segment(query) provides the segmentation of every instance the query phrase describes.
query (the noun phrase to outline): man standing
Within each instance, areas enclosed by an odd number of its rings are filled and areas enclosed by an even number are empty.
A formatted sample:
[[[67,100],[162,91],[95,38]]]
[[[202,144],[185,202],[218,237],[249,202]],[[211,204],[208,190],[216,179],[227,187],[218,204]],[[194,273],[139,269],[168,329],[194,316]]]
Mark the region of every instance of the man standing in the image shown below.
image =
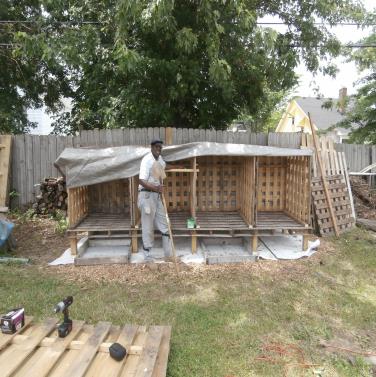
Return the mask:
[[[151,152],[144,156],[141,162],[139,177],[139,183],[138,207],[141,212],[142,236],[144,255],[146,260],[152,261],[151,251],[154,241],[154,223],[162,235],[162,241],[165,258],[170,258],[171,249],[166,214],[162,199],[163,189],[162,181],[165,177],[165,170],[166,164],[161,155],[163,142],[159,139],[155,139],[151,141]]]

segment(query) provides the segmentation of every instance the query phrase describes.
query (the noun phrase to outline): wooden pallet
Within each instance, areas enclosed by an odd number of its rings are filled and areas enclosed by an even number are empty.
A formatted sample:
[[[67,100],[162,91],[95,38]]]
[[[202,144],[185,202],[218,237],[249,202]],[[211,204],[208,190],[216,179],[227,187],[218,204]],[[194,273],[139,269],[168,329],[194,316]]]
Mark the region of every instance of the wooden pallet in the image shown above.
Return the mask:
[[[166,377],[167,364],[170,344],[171,326],[152,326],[148,328],[141,326],[128,325],[121,328],[108,322],[101,322],[94,326],[86,324],[82,321],[73,321],[73,331],[65,338],[58,338],[56,329],[57,319],[47,319],[42,323],[34,324],[31,317],[27,317],[25,327],[14,335],[0,334],[0,377],[16,376],[21,377],[42,377],[47,376],[60,377],[103,377]],[[128,355],[120,363],[109,356],[109,346],[115,342],[122,344],[127,350]]]
[[[352,209],[347,186],[342,175],[326,176],[329,192],[338,228],[340,232],[352,228],[356,222],[352,214]],[[334,227],[328,207],[327,200],[324,191],[323,183],[321,177],[314,177],[312,180],[312,190],[313,204],[315,211],[318,225],[321,235],[329,235],[334,234]]]
[[[302,140],[303,147],[311,148],[315,150],[312,166],[313,174],[311,181],[311,189],[315,216],[320,233],[322,236],[335,234],[335,229],[324,187],[323,179],[325,179],[329,194],[331,204],[338,233],[351,229],[355,224],[355,213],[345,154],[335,150],[333,141],[329,138],[325,137],[320,137],[318,144],[318,152],[314,148],[313,143],[313,139],[311,135],[303,135]],[[319,167],[318,154],[322,163],[323,173],[322,178]]]
[[[12,135],[0,135],[0,207],[8,207],[9,205],[8,201],[9,197],[8,195],[9,191],[9,175],[11,159],[11,151]]]

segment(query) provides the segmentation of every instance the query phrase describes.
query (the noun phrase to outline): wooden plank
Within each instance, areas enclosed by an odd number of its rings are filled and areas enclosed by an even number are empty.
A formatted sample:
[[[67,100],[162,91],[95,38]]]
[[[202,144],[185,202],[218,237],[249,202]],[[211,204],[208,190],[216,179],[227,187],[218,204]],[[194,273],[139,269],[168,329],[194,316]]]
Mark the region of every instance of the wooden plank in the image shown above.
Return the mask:
[[[165,326],[163,332],[162,339],[154,369],[152,376],[153,377],[165,377],[167,372],[167,368],[169,352],[170,348],[171,330],[171,326]]]
[[[51,177],[55,177],[58,175],[56,169],[53,165],[57,158],[57,143],[56,136],[54,135],[50,135],[48,136],[49,144],[49,150],[47,167],[49,176]]]
[[[3,351],[0,355],[0,377],[7,377],[12,375],[20,366],[24,361],[35,349],[44,337],[48,335],[52,331],[53,331],[58,321],[57,319],[51,319],[51,318],[44,321],[44,323],[35,328],[33,332],[33,336],[26,340],[21,344],[17,345],[13,345]]]
[[[95,328],[92,334],[88,339],[85,345],[77,356],[75,360],[71,363],[65,372],[65,376],[76,377],[80,377],[84,376],[91,363],[97,352],[101,344],[108,333],[110,329],[111,325],[109,322],[99,322]]]
[[[32,140],[33,144],[33,179],[34,185],[38,184],[40,183],[42,178],[41,175],[41,156],[40,139],[39,135],[35,135]],[[35,193],[39,193],[39,187],[35,189]]]
[[[138,367],[136,372],[135,377],[152,377],[158,355],[158,351],[160,346],[163,334],[164,328],[160,326],[153,326],[149,328],[147,339],[144,347],[143,352],[140,358]]]
[[[26,316],[25,319],[25,324],[23,327],[13,334],[6,334],[0,333],[0,350],[4,349],[5,347],[13,341],[14,337],[22,332],[32,323],[33,319],[34,318],[30,316]]]
[[[0,150],[0,206],[9,206],[9,193],[10,179],[11,157],[12,139],[12,135],[0,135],[0,143],[4,146]]]
[[[33,202],[34,200],[34,187],[33,160],[33,143],[32,139],[37,136],[28,135],[24,135],[25,139],[25,154],[26,174],[26,178],[25,197],[26,201],[25,204],[29,204]]]
[[[48,376],[50,371],[59,360],[62,356],[73,340],[81,330],[85,322],[83,321],[73,321],[73,325],[72,330],[68,336],[64,338],[58,338],[60,337],[53,338],[48,347],[44,347],[39,349],[35,356],[28,360],[23,366],[21,370],[17,373],[17,377],[43,377]],[[43,342],[42,340],[41,346]]]
[[[135,354],[133,346],[133,351],[131,350],[131,346],[136,338],[138,330],[138,326],[132,326],[128,325],[123,328],[120,334],[116,340],[116,342],[122,345],[127,351],[127,356],[121,361],[116,361],[110,357],[108,348],[112,343],[102,343],[102,345],[107,344],[107,354],[97,356],[95,361],[85,375],[85,377],[118,377],[120,374],[130,354]],[[142,351],[142,347],[139,347],[141,353]]]
[[[12,154],[11,171],[11,185],[10,189],[15,191],[19,193],[20,191],[20,184],[21,180],[20,175],[20,152],[21,152],[19,144],[19,140],[20,139],[15,136],[13,136],[13,142],[12,151],[11,156]],[[11,205],[15,208],[19,207],[20,200],[19,195],[11,199],[9,204]]]

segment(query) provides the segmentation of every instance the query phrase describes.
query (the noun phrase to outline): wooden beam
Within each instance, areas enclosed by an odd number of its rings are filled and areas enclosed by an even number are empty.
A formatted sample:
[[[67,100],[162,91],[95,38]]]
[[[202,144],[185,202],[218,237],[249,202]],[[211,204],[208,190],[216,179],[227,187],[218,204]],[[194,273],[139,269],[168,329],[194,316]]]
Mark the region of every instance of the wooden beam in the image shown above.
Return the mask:
[[[66,349],[71,350],[80,350],[85,346],[85,341],[77,340],[71,340],[69,344],[67,345]],[[15,344],[22,344],[33,336],[27,335],[18,334],[13,337],[13,339],[10,339],[10,343]],[[55,345],[58,338],[54,337],[45,337],[38,346],[43,347],[51,347]],[[127,350],[128,354],[136,355],[140,355],[143,350],[143,346],[131,345]],[[102,342],[98,348],[98,352],[109,353],[109,348],[114,342]]]
[[[173,144],[173,128],[171,127],[166,127],[165,130],[165,143],[166,145],[170,145]]]
[[[193,172],[198,172],[199,170],[192,168],[193,169],[185,168],[171,168],[173,169],[168,169],[167,168],[166,173],[171,172],[190,172],[195,173]]]
[[[312,124],[310,113],[308,113],[309,121],[313,138],[314,147],[316,152],[317,161],[319,166],[319,170],[323,184],[323,186],[329,210],[331,217],[334,230],[337,237],[339,236],[339,232],[337,223],[336,218],[332,204],[327,182],[326,180],[326,176],[319,149],[318,146],[317,137],[316,132]]]
[[[70,235],[69,238],[70,241],[71,255],[76,256],[77,254],[77,236],[75,235]]]

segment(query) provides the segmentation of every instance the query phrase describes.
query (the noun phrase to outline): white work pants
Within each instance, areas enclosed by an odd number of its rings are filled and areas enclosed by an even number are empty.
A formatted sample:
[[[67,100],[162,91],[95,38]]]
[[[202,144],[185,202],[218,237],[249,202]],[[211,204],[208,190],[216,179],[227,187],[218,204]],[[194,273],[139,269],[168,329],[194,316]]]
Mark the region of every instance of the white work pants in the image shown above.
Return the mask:
[[[160,194],[154,192],[140,191],[138,194],[138,207],[141,212],[142,238],[144,248],[152,248],[154,243],[154,227],[155,225],[162,235],[162,242],[165,256],[168,257],[171,255],[171,245],[168,233],[168,227],[165,210],[163,204]]]

